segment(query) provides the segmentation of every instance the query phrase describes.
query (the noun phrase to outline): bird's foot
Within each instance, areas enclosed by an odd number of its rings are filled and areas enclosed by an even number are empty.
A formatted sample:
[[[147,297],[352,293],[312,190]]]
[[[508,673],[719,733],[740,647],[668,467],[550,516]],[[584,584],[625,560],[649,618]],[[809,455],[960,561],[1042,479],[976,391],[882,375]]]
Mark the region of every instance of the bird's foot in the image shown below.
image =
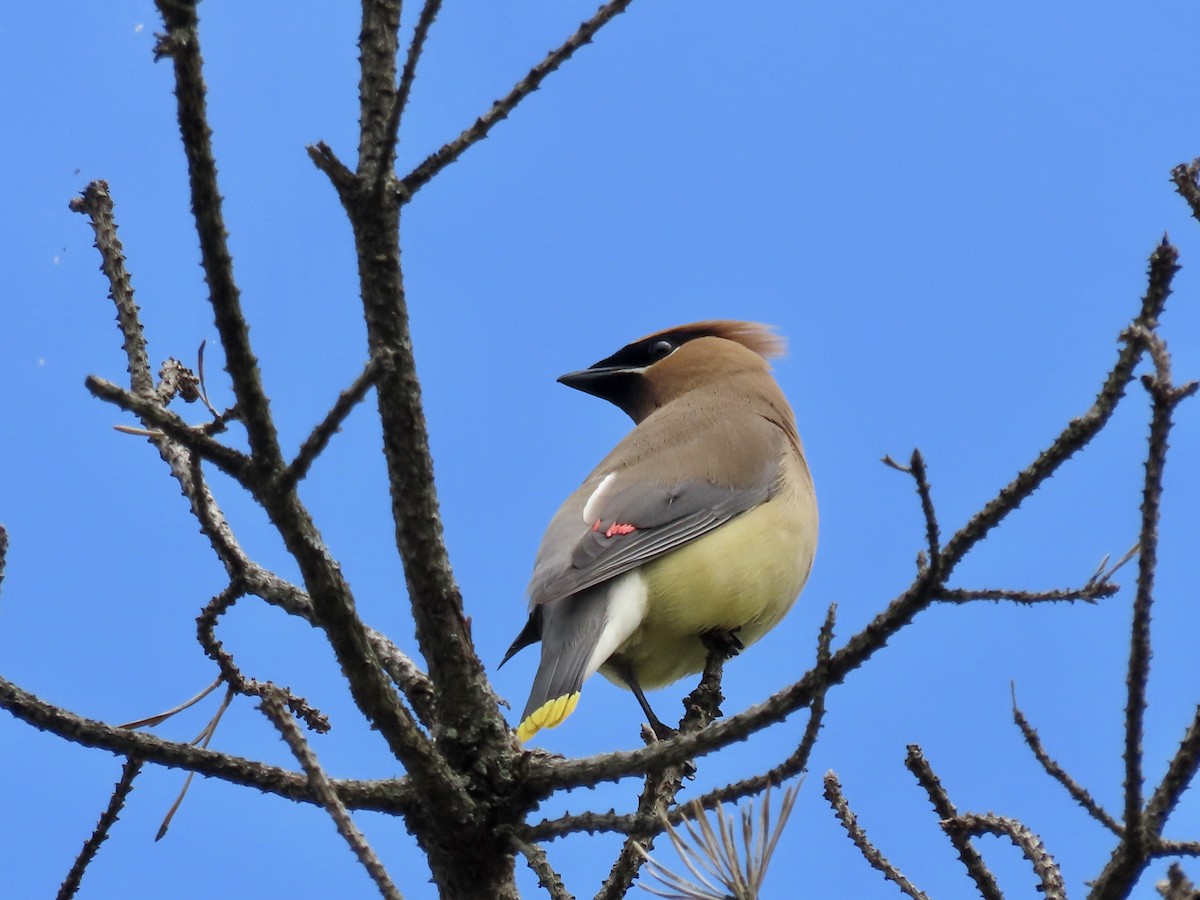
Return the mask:
[[[745,646],[741,640],[736,636],[737,629],[730,630],[714,629],[700,634],[700,640],[708,651],[722,653],[726,659],[736,656]]]

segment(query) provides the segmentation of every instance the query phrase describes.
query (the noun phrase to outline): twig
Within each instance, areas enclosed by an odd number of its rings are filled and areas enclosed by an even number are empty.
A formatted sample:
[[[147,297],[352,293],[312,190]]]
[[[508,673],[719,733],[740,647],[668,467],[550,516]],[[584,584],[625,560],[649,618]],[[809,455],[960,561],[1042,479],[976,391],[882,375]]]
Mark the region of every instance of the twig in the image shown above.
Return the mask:
[[[958,812],[919,746],[914,744],[908,747],[905,765],[925,790],[940,821],[957,817]],[[971,843],[968,836],[957,832],[947,831],[948,835],[967,871],[985,900],[1002,900],[1003,896],[995,879],[978,852]]]
[[[114,787],[113,793],[93,832],[84,845],[59,889],[57,896],[58,900],[67,900],[75,895],[79,888],[84,874],[118,819],[127,797],[132,789],[134,780],[141,769],[142,761],[136,757],[131,756],[125,762],[120,779]]]
[[[1013,716],[1026,742],[1045,771],[1065,788],[1072,798],[1078,803],[1093,817],[1116,835],[1120,837],[1125,829],[1097,802],[1093,799],[1088,791],[1080,785],[1055,761],[1046,752],[1036,731],[1030,724],[1017,705],[1015,694],[1015,684],[1012,689]]]
[[[1131,345],[1143,346],[1151,354],[1156,372],[1141,379],[1151,397],[1152,411],[1143,488],[1139,542],[1137,591],[1134,599],[1127,678],[1127,692],[1123,757],[1125,763],[1123,833],[1105,868],[1092,885],[1091,897],[1097,900],[1114,900],[1127,895],[1150,861],[1165,822],[1179,795],[1200,768],[1200,747],[1187,739],[1170,765],[1162,783],[1151,798],[1154,815],[1149,817],[1150,805],[1144,806],[1143,738],[1151,651],[1150,624],[1157,559],[1158,533],[1164,472],[1174,409],[1181,401],[1194,394],[1200,386],[1196,381],[1177,388],[1171,383],[1170,358],[1163,340],[1150,330],[1136,323],[1125,333]]]
[[[30,725],[82,746],[96,748],[166,766],[191,771],[293,800],[311,803],[317,802],[305,779],[297,773],[230,754],[215,752],[89,719],[48,703],[0,676],[0,707]],[[408,814],[417,809],[417,794],[407,778],[375,782],[352,780],[335,782],[340,796],[350,808]]]
[[[1127,341],[1119,353],[1117,361],[1090,410],[1070,422],[1048,448],[1044,451],[961,529],[943,549],[944,564],[950,569],[1022,499],[1030,495],[1064,462],[1084,446],[1104,427],[1124,395],[1142,353],[1142,346]],[[1164,238],[1151,255],[1149,269],[1149,284],[1134,324],[1153,332],[1171,291],[1171,282],[1178,269],[1178,251]]]
[[[1169,764],[1161,782],[1147,803],[1145,817],[1146,826],[1155,834],[1160,834],[1168,818],[1191,783],[1200,767],[1200,707],[1199,705],[1178,749]]]
[[[998,589],[942,589],[935,592],[933,597],[940,602],[963,604],[978,601],[1007,601],[1022,604],[1034,604],[1048,602],[1068,602],[1081,601],[1091,603],[1115,595],[1120,589],[1119,585],[1108,583],[1069,589],[1055,589],[1044,591],[1029,591]]]
[[[136,414],[144,423],[181,444],[202,458],[211,462],[240,483],[247,484],[250,471],[250,459],[237,450],[224,445],[201,430],[187,424],[183,419],[151,397],[144,397],[121,388],[105,379],[92,375],[85,380],[85,386],[96,397],[111,403],[124,410]]]
[[[362,400],[374,382],[378,367],[377,358],[369,361],[351,385],[339,395],[333,406],[302,444],[297,455],[287,468],[283,478],[284,485],[289,487],[304,479],[314,461],[318,458],[350,413]]]
[[[285,699],[281,694],[267,690],[261,696],[261,707],[274,724],[305,772],[310,784],[338,830],[376,885],[383,897],[389,900],[401,900],[401,895],[379,859],[341,801],[308,743],[285,707]]]
[[[441,7],[441,0],[425,0],[414,29],[397,89],[388,116],[384,137],[394,148],[398,139],[400,123],[407,104],[415,77],[417,65],[421,56],[428,33]],[[386,177],[390,172],[391,162],[386,166],[380,166],[375,175],[371,193],[378,193],[384,185]]]
[[[425,160],[400,181],[403,201],[407,201],[439,172],[455,161],[471,146],[486,137],[493,127],[508,116],[522,100],[537,89],[545,78],[584,45],[590,42],[600,28],[626,9],[633,0],[612,0],[604,5],[569,38],[539,63],[503,98],[495,102],[491,108],[472,125]]]
[[[126,268],[123,247],[117,235],[117,228],[113,214],[114,207],[107,182],[100,179],[87,185],[82,196],[71,201],[70,209],[88,216],[95,235],[95,245],[101,256],[102,269],[109,283],[109,295],[117,309],[118,323],[124,339],[123,344],[127,359],[132,390],[140,396],[150,396],[154,389],[154,381],[146,349],[146,343],[129,274]]]
[[[1155,847],[1154,852],[1155,857],[1182,856],[1200,857],[1200,841],[1184,841],[1160,840]]]
[[[1038,889],[1047,900],[1066,900],[1065,885],[1057,865],[1039,838],[1023,824],[1015,819],[988,814],[982,815],[966,813],[942,821],[942,828],[951,836],[975,837],[987,834],[1009,838],[1031,864],[1039,881]]]
[[[1195,159],[1190,163],[1177,165],[1171,172],[1171,179],[1176,186],[1176,190],[1188,204],[1194,217],[1200,220],[1200,159]]]
[[[1158,526],[1161,502],[1162,480],[1173,405],[1170,401],[1169,386],[1156,383],[1147,385],[1153,398],[1149,448],[1145,467],[1137,587],[1134,603],[1127,680],[1125,739],[1124,824],[1131,855],[1142,852],[1143,776],[1143,736],[1151,651],[1150,624],[1154,579],[1157,566]]]
[[[528,843],[513,835],[512,842],[514,847],[524,856],[529,867],[537,876],[540,884],[546,891],[551,900],[574,900],[573,896],[565,887],[559,874],[552,867],[543,848],[537,845]]]
[[[690,764],[681,763],[649,771],[624,844],[603,886],[596,896],[596,900],[615,900],[625,896],[646,859],[648,850],[653,846],[654,836],[662,830],[661,814],[674,800],[682,786],[683,780]],[[733,651],[732,643],[715,640],[707,643],[708,653],[700,682],[684,702],[685,713],[680,723],[680,734],[694,733],[707,727],[720,713],[719,706],[723,699],[721,684],[724,665]]]
[[[1156,888],[1163,900],[1200,900],[1200,891],[1196,890],[1195,885],[1189,880],[1178,862],[1173,862],[1169,868],[1167,879],[1157,883]]]
[[[293,714],[303,719],[309,728],[319,733],[329,732],[330,725],[327,717],[317,709],[309,705],[305,699],[294,694],[289,690],[273,684],[244,676],[230,654],[216,637],[215,628],[218,618],[246,593],[244,585],[236,582],[211,599],[197,619],[198,639],[206,654],[217,663],[224,681],[238,694],[262,697],[269,693],[282,699]]]
[[[940,532],[931,497],[931,491],[923,458],[918,449],[914,449],[911,455],[909,465],[905,466],[898,463],[889,456],[885,455],[882,460],[884,464],[899,471],[909,474],[913,477],[921,503],[922,512],[925,521],[929,568],[936,573],[940,567]]]
[[[917,888],[872,845],[849,807],[836,774],[831,771],[825,775],[824,782],[825,787],[824,795],[831,805],[839,821],[866,861],[874,868],[882,873],[885,879],[894,882],[903,893],[916,900],[928,900],[928,896]]]
[[[258,364],[250,344],[249,330],[240,302],[240,293],[233,276],[233,263],[223,219],[223,206],[207,118],[206,95],[195,0],[155,0],[167,31],[156,46],[156,58],[170,57],[174,67],[179,128],[188,162],[192,212],[197,227],[203,269],[232,387],[253,455],[260,466],[282,469],[282,460],[277,436]]]
[[[0,587],[2,587],[5,576],[6,562],[9,541],[7,530],[4,525],[0,524]]]

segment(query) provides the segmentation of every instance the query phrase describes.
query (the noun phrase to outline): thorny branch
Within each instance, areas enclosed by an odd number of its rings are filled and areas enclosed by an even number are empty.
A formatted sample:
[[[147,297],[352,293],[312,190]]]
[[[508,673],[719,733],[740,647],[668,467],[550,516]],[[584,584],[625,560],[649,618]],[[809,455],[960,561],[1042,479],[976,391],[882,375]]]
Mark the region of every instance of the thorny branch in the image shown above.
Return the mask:
[[[317,802],[302,775],[277,767],[229,754],[208,750],[82,717],[48,703],[0,677],[0,707],[37,729],[47,731],[78,744],[174,768],[178,768],[278,795],[287,799],[312,803]],[[396,813],[408,813],[416,809],[417,795],[407,778],[384,781],[341,780],[334,782],[344,803],[351,808]]]
[[[942,822],[943,829],[951,836],[957,835],[967,837],[989,834],[1009,838],[1022,852],[1026,859],[1030,862],[1039,881],[1037,889],[1048,900],[1066,900],[1065,885],[1057,865],[1046,849],[1040,838],[1017,820],[990,814],[980,815],[965,813]]]
[[[1092,798],[1089,792],[1075,781],[1045,750],[1037,732],[1030,724],[1017,705],[1014,686],[1013,691],[1013,716],[1027,744],[1045,771],[1065,788],[1072,797],[1094,818],[1119,837],[1124,829],[1102,806]]]
[[[1200,222],[1200,157],[1189,163],[1176,166],[1170,174],[1177,191],[1187,202],[1195,218]]]
[[[952,819],[958,816],[958,812],[919,746],[914,744],[908,747],[905,765],[925,790],[940,820]],[[966,869],[984,900],[1002,900],[1003,896],[995,879],[978,852],[971,843],[968,835],[952,831],[947,832]]]
[[[81,884],[83,875],[118,819],[127,797],[132,790],[134,781],[142,767],[142,760],[136,757],[129,757],[123,767],[121,777],[115,786],[108,805],[102,814],[93,833],[88,838],[63,882],[57,894],[58,900],[67,900],[75,895]]]
[[[508,116],[519,103],[538,88],[548,75],[557,69],[580,48],[591,41],[599,29],[626,9],[633,0],[613,0],[604,5],[565,42],[534,67],[505,97],[498,101],[472,125],[429,157],[401,180],[400,185],[403,202],[407,201],[439,172],[455,161],[471,146],[486,137],[493,127]]]
[[[189,163],[194,213],[212,305],[238,407],[249,438],[254,476],[243,482],[263,506],[302,573],[317,620],[330,642],[357,706],[385,740],[393,754],[443,808],[467,815],[471,804],[458,775],[446,765],[393,690],[385,674],[375,662],[367,630],[358,617],[350,588],[294,489],[282,483],[285,464],[255,358],[249,342],[249,328],[241,308],[225,236],[208,122],[195,0],[157,0],[167,31],[156,46],[159,57],[169,56],[174,64],[180,128]],[[366,4],[365,22],[382,9],[385,18],[392,17],[387,4]]]
[[[268,694],[284,703],[292,714],[303,719],[310,729],[320,733],[328,733],[330,726],[327,717],[318,710],[310,706],[307,701],[270,682],[261,682],[244,676],[230,654],[215,636],[216,621],[246,593],[240,584],[231,584],[208,603],[197,620],[199,641],[206,654],[218,664],[223,679],[233,691],[240,694],[265,698]]]
[[[1143,748],[1151,651],[1150,623],[1154,592],[1164,474],[1173,414],[1177,405],[1200,389],[1198,381],[1176,387],[1172,381],[1170,359],[1164,341],[1150,328],[1136,322],[1124,333],[1129,344],[1143,348],[1153,360],[1154,373],[1143,376],[1142,381],[1151,398],[1151,419],[1143,485],[1139,542],[1137,589],[1134,599],[1128,667],[1123,756],[1125,764],[1123,826],[1119,834],[1119,841],[1101,875],[1092,884],[1090,896],[1096,900],[1116,900],[1127,895],[1153,857],[1161,854],[1161,832],[1182,791],[1200,769],[1200,745],[1192,736],[1196,721],[1148,804],[1145,799]]]
[[[836,774],[830,770],[824,777],[824,795],[850,838],[868,863],[883,875],[885,879],[897,885],[903,893],[915,900],[928,900],[928,896],[909,881],[870,841],[851,810],[842,790],[840,782]]]
[[[551,865],[544,849],[537,845],[530,844],[514,836],[512,841],[517,850],[525,857],[527,864],[537,877],[540,885],[547,893],[552,900],[574,900],[574,896],[567,890],[560,875]]]
[[[381,895],[389,900],[401,900],[401,895],[383,865],[351,818],[349,813],[285,705],[290,705],[289,698],[278,691],[267,689],[261,693],[261,706],[277,728],[305,772],[310,786],[333,821],[336,827],[379,889]]]
[[[695,810],[715,810],[723,804],[761,793],[770,787],[779,785],[805,771],[822,724],[825,711],[823,691],[815,699],[810,711],[810,717],[795,751],[787,759],[764,772],[707,792],[685,803],[672,806],[667,813],[667,822],[677,824],[692,816]],[[613,831],[633,835],[642,833],[657,834],[662,826],[655,826],[652,831],[643,831],[656,824],[647,822],[638,814],[620,814],[611,812],[570,814],[554,819],[544,820],[528,827],[524,833],[529,840],[549,840],[577,832]],[[828,661],[835,620],[836,606],[831,604],[818,639],[817,667]]]
[[[683,779],[693,768],[689,761],[648,772],[628,836],[596,900],[617,900],[625,895],[646,860],[646,854],[653,845],[654,836],[661,831],[661,813],[673,803],[683,784]],[[720,713],[719,706],[723,699],[721,680],[724,666],[732,651],[731,643],[714,640],[708,644],[708,653],[701,681],[685,702],[686,711],[680,725],[680,733],[694,733],[707,727]]]
[[[283,479],[285,485],[289,488],[305,478],[311,466],[324,450],[351,412],[364,398],[368,390],[373,386],[378,366],[377,361],[373,358],[365,366],[362,372],[348,388],[340,394],[333,407],[302,444],[295,458],[288,466]]]

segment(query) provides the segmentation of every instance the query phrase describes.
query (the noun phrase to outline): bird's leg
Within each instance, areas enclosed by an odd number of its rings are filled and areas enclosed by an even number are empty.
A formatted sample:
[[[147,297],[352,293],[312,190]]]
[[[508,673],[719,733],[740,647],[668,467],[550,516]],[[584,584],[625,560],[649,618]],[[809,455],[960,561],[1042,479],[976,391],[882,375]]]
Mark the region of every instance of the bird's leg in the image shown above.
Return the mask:
[[[611,668],[626,685],[631,690],[648,719],[651,728],[658,740],[667,740],[678,734],[677,730],[661,722],[653,711],[630,665],[622,658],[614,656],[609,658],[606,665]]]

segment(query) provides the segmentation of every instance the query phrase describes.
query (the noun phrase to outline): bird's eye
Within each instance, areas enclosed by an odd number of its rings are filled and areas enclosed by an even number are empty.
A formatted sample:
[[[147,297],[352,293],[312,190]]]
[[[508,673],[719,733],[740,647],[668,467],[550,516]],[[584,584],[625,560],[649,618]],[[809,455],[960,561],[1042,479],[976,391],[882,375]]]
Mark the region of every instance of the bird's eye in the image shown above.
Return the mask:
[[[673,343],[667,340],[658,340],[650,348],[650,356],[655,360],[663,359],[676,349]]]

